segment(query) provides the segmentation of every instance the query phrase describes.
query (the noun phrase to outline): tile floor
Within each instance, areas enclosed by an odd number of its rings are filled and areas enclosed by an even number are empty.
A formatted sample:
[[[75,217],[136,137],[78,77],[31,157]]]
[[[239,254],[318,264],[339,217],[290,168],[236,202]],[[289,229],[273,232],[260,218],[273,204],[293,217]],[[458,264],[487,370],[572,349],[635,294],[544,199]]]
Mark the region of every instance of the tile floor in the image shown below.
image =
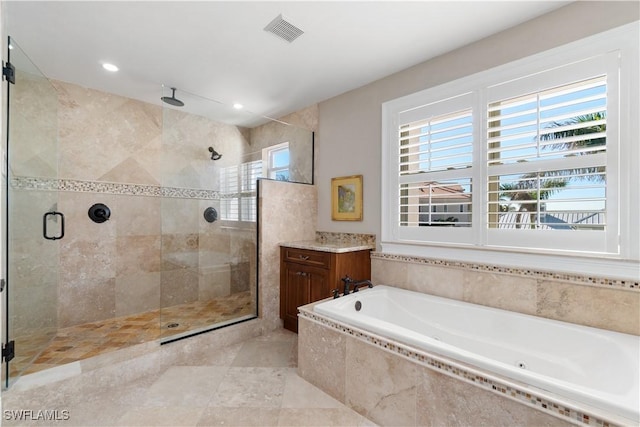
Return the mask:
[[[128,383],[124,377],[121,386],[90,394],[55,392],[38,397],[38,393],[12,395],[10,391],[3,393],[3,426],[37,425],[76,426],[318,426],[373,426],[374,424],[296,375],[297,355],[297,335],[285,330],[277,331],[214,351],[188,362],[177,362],[158,373]],[[55,422],[46,422],[34,420],[18,422],[6,416],[19,409],[28,410],[58,410],[61,415],[67,410],[68,419]],[[176,342],[168,345],[180,345]]]
[[[38,336],[16,337],[16,358],[10,362],[10,376],[33,373],[49,368],[69,363],[130,346],[210,326],[215,324],[255,313],[255,309],[252,303],[250,292],[246,291],[206,301],[200,301],[178,305],[148,312],[69,327]],[[179,325],[172,328],[167,327],[171,323]]]

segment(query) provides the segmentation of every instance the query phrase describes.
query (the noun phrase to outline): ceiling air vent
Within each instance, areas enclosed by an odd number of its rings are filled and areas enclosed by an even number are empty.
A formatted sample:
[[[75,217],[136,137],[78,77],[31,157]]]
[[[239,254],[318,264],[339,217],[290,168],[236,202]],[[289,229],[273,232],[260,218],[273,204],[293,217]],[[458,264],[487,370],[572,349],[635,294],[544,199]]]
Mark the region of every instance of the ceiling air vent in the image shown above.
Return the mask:
[[[267,25],[264,30],[273,34],[285,40],[290,43],[300,36],[305,32],[291,23],[281,14],[280,14]]]

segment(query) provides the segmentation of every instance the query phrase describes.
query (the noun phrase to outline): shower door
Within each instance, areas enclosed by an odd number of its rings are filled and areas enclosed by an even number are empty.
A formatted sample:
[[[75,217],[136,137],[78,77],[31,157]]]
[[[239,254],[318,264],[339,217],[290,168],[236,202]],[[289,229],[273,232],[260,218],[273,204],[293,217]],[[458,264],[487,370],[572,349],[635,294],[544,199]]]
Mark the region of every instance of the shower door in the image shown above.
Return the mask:
[[[34,371],[34,364],[46,365],[47,361],[43,350],[56,334],[58,324],[57,319],[59,243],[64,234],[64,215],[58,211],[58,137],[57,112],[58,98],[55,88],[30,60],[15,40],[9,38],[8,62],[14,70],[15,82],[8,84],[7,132],[6,243],[7,284],[4,294],[4,315],[3,348],[14,348],[14,357],[3,358],[6,362],[3,371],[3,385],[7,388],[19,375]]]

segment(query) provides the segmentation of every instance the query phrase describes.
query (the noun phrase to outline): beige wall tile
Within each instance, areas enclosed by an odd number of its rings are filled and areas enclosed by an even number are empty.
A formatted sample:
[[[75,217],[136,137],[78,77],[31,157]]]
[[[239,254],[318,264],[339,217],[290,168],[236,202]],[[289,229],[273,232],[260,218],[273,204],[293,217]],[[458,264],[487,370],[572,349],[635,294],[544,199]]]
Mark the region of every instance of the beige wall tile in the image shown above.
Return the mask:
[[[69,240],[97,240],[116,237],[118,225],[120,221],[127,223],[127,218],[123,217],[117,208],[117,201],[119,196],[108,194],[100,194],[80,192],[70,192],[64,191],[58,193],[58,210],[65,215],[65,237],[62,241],[63,243]],[[98,202],[107,205],[111,211],[111,216],[108,221],[101,223],[96,223],[91,220],[88,215],[89,208]]]
[[[408,268],[408,264],[400,261],[373,259],[371,261],[371,270],[372,282],[375,284],[395,286],[405,289],[409,281],[407,272]]]
[[[58,141],[57,122],[57,94],[48,79],[30,72],[21,72],[18,68],[15,79],[22,83],[11,87],[11,121],[10,125],[11,147],[10,153],[12,175],[17,176],[34,176],[52,178],[57,176],[58,163],[57,152]]]
[[[509,275],[472,271],[465,271],[464,278],[465,287],[464,294],[464,300],[472,303],[529,314],[536,314],[536,295],[537,283],[536,279],[521,277],[516,277]]]
[[[161,276],[161,307],[167,307],[197,301],[199,292],[198,272],[196,268],[183,268],[174,270],[163,270]]]
[[[9,197],[11,201],[8,211],[8,219],[11,225],[11,230],[10,237],[13,242],[18,242],[23,239],[41,239],[43,234],[43,215],[47,212],[54,210],[60,210],[61,207],[58,201],[58,194],[54,192],[44,191],[25,191],[12,188],[9,192]],[[53,235],[59,230],[52,224],[52,228],[48,234]]]
[[[60,252],[60,266],[59,277],[62,284],[79,280],[84,280],[89,281],[93,279],[112,278],[116,277],[116,239],[112,237],[101,238],[98,234],[93,240],[66,240],[66,238],[61,241]]]
[[[115,316],[119,317],[149,311],[160,309],[160,285],[161,273],[157,271],[155,272],[148,272],[130,273],[116,277],[115,284]]]
[[[408,282],[405,289],[407,289],[444,297],[457,299],[461,299],[463,295],[464,285],[464,272],[458,269],[436,266],[430,266],[413,263],[408,263],[407,268]]]
[[[57,317],[58,313],[57,308],[58,295],[57,280],[57,273],[54,269],[45,274],[39,274],[32,277],[26,276],[19,278],[10,275],[12,288],[9,297],[9,305],[10,309],[8,313],[10,317],[9,325],[12,337],[22,337],[32,334],[41,335],[57,328],[58,322]]]
[[[345,385],[346,371],[345,367],[346,349],[346,336],[300,317],[299,319],[298,354],[298,375],[334,398],[341,402],[345,403]]]
[[[538,302],[536,314],[540,316],[600,328],[631,334],[640,335],[640,292],[610,289],[552,281],[543,281],[538,284]]]
[[[73,280],[67,280],[59,282],[58,301],[58,324],[60,328],[102,320],[114,317],[115,313],[115,278],[101,278],[99,277],[88,280],[80,274]]]
[[[157,235],[143,235],[139,236],[125,236],[116,238],[116,275],[120,277],[128,275],[135,275],[144,272],[159,272],[161,269],[161,238]]]
[[[260,317],[273,327],[280,327],[282,323],[279,317],[280,293],[280,243],[297,240],[311,240],[315,239],[316,223],[316,187],[311,185],[296,184],[267,180],[260,180],[260,197],[259,201],[260,223],[269,225],[260,228],[259,245],[260,259],[259,284],[259,313]]]
[[[417,425],[450,426],[500,426],[509,427],[517,425],[532,426],[568,426],[572,424],[503,397],[424,367],[420,367],[420,379],[417,395]]]
[[[198,301],[206,301],[217,297],[228,296],[231,292],[231,274],[230,265],[226,264],[209,267],[202,267],[198,269]]]
[[[351,337],[346,337],[346,357],[342,363],[346,364],[345,387],[345,404],[376,423],[387,426],[410,426],[416,424],[416,398],[417,372],[415,364]]]
[[[162,232],[163,234],[188,233],[198,233],[199,229],[199,220],[203,214],[199,210],[199,201],[196,199],[183,199],[179,198],[161,197],[161,209],[160,213]]]
[[[152,197],[125,195],[115,197],[115,203],[112,209],[112,214],[116,222],[117,236],[158,235],[161,233],[161,198],[157,197]]]
[[[161,107],[63,82],[55,81],[55,85],[59,94],[59,129],[60,177],[87,180],[98,180],[101,176],[112,182],[131,182],[130,179],[136,177],[143,181],[134,183],[154,184],[158,182],[150,169],[158,161],[157,157],[149,164],[150,157],[158,154],[157,150],[147,150],[156,144],[161,133]],[[137,158],[145,160],[138,163]]]

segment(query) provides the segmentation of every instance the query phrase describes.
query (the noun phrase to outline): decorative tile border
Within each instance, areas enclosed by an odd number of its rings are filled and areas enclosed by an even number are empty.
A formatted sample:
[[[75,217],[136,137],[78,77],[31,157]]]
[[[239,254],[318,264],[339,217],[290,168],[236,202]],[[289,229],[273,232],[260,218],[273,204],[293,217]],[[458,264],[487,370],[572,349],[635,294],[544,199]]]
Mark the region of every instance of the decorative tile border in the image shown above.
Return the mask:
[[[300,308],[299,316],[343,334],[348,335],[388,351],[413,362],[430,368],[452,377],[474,384],[479,387],[496,394],[500,394],[529,406],[551,414],[575,424],[600,427],[610,427],[619,426],[615,423],[586,412],[576,409],[538,394],[498,380],[494,378],[490,378],[455,365],[446,362],[444,358],[436,357],[424,352],[400,343],[370,333],[355,327],[348,326],[317,314],[305,308]]]
[[[503,274],[509,274],[547,280],[558,280],[571,282],[581,284],[621,288],[632,290],[640,290],[640,282],[602,277],[586,276],[579,275],[519,268],[498,266],[486,264],[470,263],[456,261],[392,254],[377,252],[372,252],[371,257],[373,259],[408,262],[436,266],[461,268],[469,270]]]
[[[155,185],[149,185],[118,183],[64,179],[32,178],[31,177],[16,177],[11,180],[11,188],[23,190],[52,191],[84,192],[125,195],[178,198],[201,199],[215,200],[220,199],[255,196],[255,192],[229,193],[222,194],[217,191],[212,190],[172,187],[163,187]]]

